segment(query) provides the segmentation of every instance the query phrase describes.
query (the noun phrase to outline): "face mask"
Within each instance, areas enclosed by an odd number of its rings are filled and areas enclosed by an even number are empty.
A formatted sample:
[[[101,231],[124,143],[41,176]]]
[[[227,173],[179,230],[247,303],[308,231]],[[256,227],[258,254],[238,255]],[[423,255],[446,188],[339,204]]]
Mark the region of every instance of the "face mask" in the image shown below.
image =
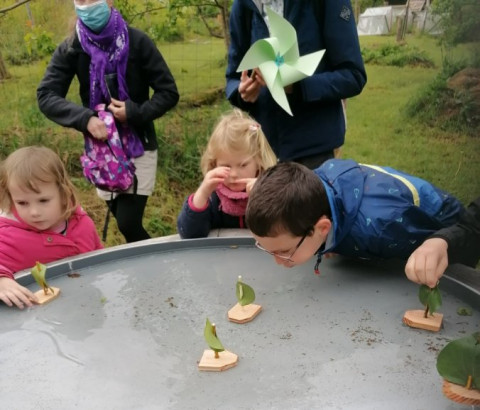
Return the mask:
[[[78,17],[85,25],[93,31],[98,33],[103,29],[108,22],[110,15],[110,9],[105,0],[101,0],[94,3],[86,5],[75,5],[75,10]]]

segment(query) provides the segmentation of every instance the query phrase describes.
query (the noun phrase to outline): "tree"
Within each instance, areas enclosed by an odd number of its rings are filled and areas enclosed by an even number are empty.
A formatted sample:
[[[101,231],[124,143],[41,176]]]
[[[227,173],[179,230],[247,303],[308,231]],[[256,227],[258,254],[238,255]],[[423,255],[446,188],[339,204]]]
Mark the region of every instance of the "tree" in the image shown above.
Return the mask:
[[[30,2],[32,0],[18,0],[13,4],[4,8],[0,9],[0,18],[5,16],[8,12],[22,5]],[[2,80],[10,77],[3,59],[1,52],[0,53],[0,80]]]
[[[480,42],[480,2],[477,0],[436,0],[433,4],[433,12],[439,16],[441,21],[441,26],[444,31],[442,37],[443,42],[448,46],[454,46],[458,44],[470,42]]]

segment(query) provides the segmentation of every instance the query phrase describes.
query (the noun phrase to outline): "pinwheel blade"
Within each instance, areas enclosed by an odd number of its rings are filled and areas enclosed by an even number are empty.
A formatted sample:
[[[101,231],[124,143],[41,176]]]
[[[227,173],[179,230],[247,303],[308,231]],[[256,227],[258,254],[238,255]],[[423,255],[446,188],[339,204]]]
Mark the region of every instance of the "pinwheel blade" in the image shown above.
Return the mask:
[[[276,52],[275,50],[278,48],[278,41],[272,37],[268,39],[262,39],[255,42],[250,48],[245,55],[237,68],[237,72],[252,69],[258,67],[263,63],[267,61],[275,60]]]

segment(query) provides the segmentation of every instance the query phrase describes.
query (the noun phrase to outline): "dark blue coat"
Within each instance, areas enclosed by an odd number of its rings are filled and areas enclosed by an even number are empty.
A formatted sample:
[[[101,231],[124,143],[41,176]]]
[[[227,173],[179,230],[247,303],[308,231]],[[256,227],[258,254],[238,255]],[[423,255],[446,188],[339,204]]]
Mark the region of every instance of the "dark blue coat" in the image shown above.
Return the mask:
[[[464,207],[456,198],[424,180],[391,168],[359,164],[352,160],[331,159],[314,171],[320,178],[325,186],[332,213],[333,242],[320,253],[331,252],[353,257],[406,258],[428,237],[441,228],[454,224],[464,212]]]
[[[180,236],[183,239],[207,237],[212,229],[225,228],[245,228],[245,216],[238,217],[227,214],[220,209],[220,201],[215,191],[210,197],[208,205],[205,210],[199,211],[192,209],[189,204],[189,197],[185,201],[181,211],[177,219],[177,229]]]
[[[344,145],[345,121],[341,100],[358,95],[362,90],[366,82],[366,74],[360,50],[356,26],[350,0],[324,0],[322,23],[314,11],[312,2],[317,0],[284,0],[284,17],[296,28],[300,55],[311,53],[322,49],[326,50],[315,74],[294,84],[292,94],[288,94],[289,102],[293,116],[285,112],[272,98],[267,88],[263,88],[256,103],[245,103],[240,97],[238,91],[240,73],[236,71],[245,53],[256,40],[269,37],[268,28],[253,0],[235,0],[232,6],[230,21],[231,44],[229,49],[228,58],[226,94],[231,103],[247,111],[260,123],[265,134],[279,160],[291,160],[325,152]]]

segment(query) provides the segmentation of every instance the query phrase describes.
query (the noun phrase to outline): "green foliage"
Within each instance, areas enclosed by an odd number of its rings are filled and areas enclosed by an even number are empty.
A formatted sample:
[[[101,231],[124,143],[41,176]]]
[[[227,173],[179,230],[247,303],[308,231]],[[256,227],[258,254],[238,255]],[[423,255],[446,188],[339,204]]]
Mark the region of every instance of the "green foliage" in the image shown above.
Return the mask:
[[[217,353],[225,350],[222,344],[218,338],[216,334],[216,332],[215,328],[211,323],[207,317],[206,322],[206,324],[204,330],[204,336],[205,340],[210,348]]]
[[[480,41],[480,2],[477,0],[437,0],[433,2],[433,12],[439,16],[441,20],[441,26],[444,31],[442,37],[442,41],[449,46],[453,46],[461,43],[472,42],[476,42]]]
[[[53,40],[53,33],[47,31],[40,26],[34,26],[24,37],[25,43],[28,53],[33,59],[37,59],[42,57],[49,56],[55,51],[56,45]]]
[[[244,306],[253,303],[255,299],[255,293],[252,287],[242,282],[241,277],[240,275],[236,284],[236,295],[238,302],[241,306]]]
[[[419,289],[419,299],[422,304],[426,307],[425,314],[425,318],[428,315],[432,315],[441,307],[442,301],[441,295],[439,291],[438,286],[431,288],[425,285],[421,285]]]
[[[452,383],[466,387],[469,380],[469,375],[471,378],[471,388],[480,390],[480,332],[476,332],[471,335],[449,342],[440,352],[437,359],[437,371],[443,378]]]
[[[480,115],[477,102],[468,89],[463,92],[458,91],[456,92],[447,86],[448,79],[468,66],[467,60],[444,58],[442,70],[426,85],[419,90],[405,105],[405,113],[410,116],[415,116],[431,125],[436,124],[436,126],[448,131],[461,131],[474,137],[479,135],[480,129]]]
[[[427,55],[425,51],[420,50],[416,47],[410,47],[406,45],[392,44],[385,44],[376,49],[362,48],[362,55],[365,63],[402,67],[407,66],[432,68],[436,65],[434,63]]]

